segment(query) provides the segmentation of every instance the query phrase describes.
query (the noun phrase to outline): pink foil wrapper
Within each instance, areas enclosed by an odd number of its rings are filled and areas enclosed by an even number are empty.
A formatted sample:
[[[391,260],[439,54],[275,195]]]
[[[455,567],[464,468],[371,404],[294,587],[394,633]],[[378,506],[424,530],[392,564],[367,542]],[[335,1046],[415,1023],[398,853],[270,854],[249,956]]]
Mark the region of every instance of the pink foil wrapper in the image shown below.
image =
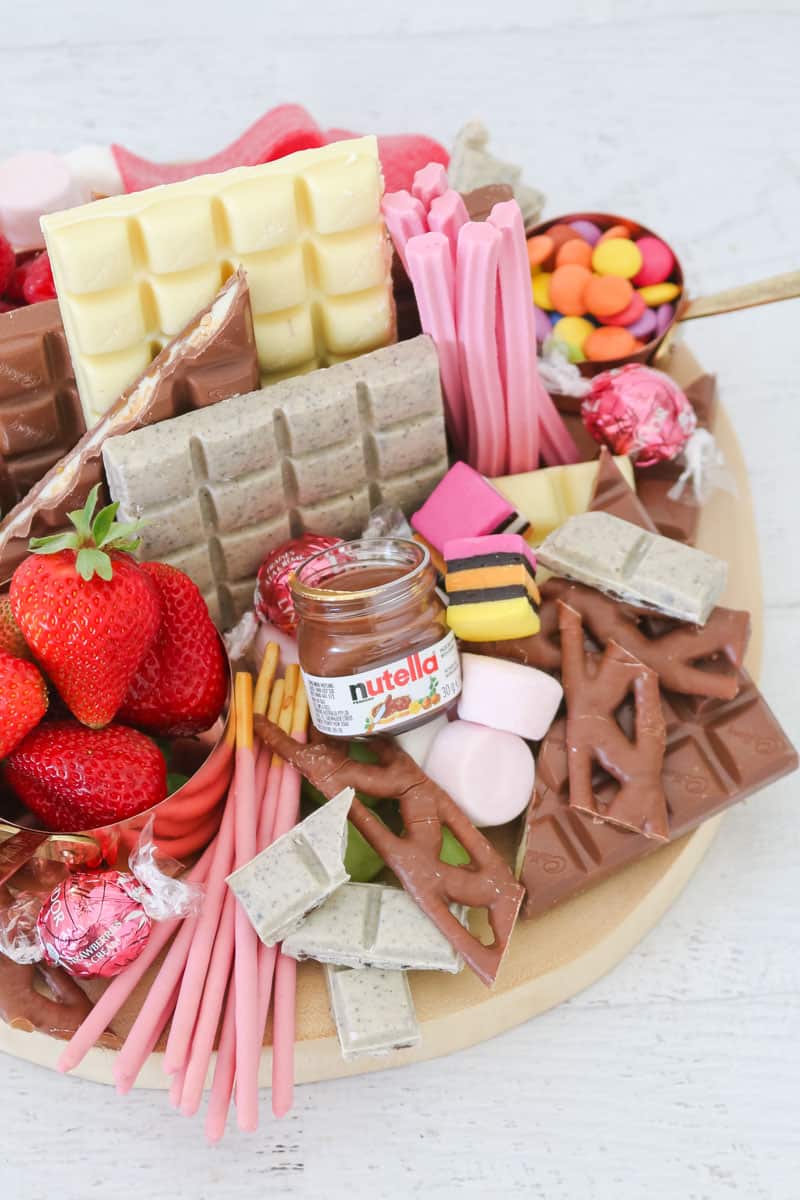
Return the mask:
[[[647,467],[659,462],[673,459],[682,451],[697,425],[696,413],[685,395],[669,376],[661,372],[639,364],[629,364],[597,375],[592,380],[591,390],[583,402],[581,411],[585,428],[596,441],[607,446],[615,455],[628,454],[635,460],[637,467]]]
[[[37,925],[45,959],[79,978],[110,978],[118,974],[142,953],[150,936],[152,921],[135,895],[142,887],[133,876],[116,871],[76,873],[58,885],[45,902],[38,916]]]
[[[341,538],[312,534],[304,534],[297,538],[290,540],[270,553],[260,568],[257,579],[255,610],[259,620],[270,623],[283,632],[292,636],[296,635],[297,619],[289,584],[290,577],[305,560],[319,551],[331,548],[341,542]]]

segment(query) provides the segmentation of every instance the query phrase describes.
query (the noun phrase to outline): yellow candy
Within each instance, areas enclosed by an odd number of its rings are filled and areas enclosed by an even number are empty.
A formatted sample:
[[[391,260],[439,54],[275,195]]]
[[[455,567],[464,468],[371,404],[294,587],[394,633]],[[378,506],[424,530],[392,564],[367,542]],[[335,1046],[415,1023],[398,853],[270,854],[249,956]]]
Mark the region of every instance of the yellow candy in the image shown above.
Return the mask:
[[[550,286],[551,272],[542,272],[532,277],[532,288],[534,301],[538,307],[551,311],[553,307],[550,297]]]
[[[555,323],[552,336],[557,340],[563,341],[568,346],[570,361],[584,361],[583,346],[586,339],[594,330],[595,326],[585,318],[573,316],[565,316]]]
[[[595,272],[600,275],[614,275],[629,279],[636,275],[642,267],[642,258],[641,253],[634,242],[626,238],[611,238],[606,241],[600,242],[595,246],[592,256],[592,266]]]
[[[647,306],[652,307],[657,307],[663,304],[672,302],[680,293],[679,284],[667,281],[646,286],[637,290]]]

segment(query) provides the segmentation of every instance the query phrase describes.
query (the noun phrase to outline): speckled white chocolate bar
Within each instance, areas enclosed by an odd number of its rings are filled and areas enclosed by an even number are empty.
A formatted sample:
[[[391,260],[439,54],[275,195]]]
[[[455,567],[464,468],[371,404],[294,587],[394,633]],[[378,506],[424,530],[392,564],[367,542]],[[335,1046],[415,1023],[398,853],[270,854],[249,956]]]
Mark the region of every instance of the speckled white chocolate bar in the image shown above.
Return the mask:
[[[585,584],[631,604],[649,608],[668,616],[701,625],[705,623],[725,588],[728,569],[726,562],[669,538],[648,532],[605,512],[588,512],[571,518],[549,536],[537,551],[538,560],[555,574]]]
[[[346,537],[359,536],[374,505],[385,502],[413,512],[443,476],[448,468],[438,358],[431,339],[422,336],[273,386],[105,442],[104,459],[110,493],[120,504],[120,519],[146,518],[139,554],[144,558],[166,561],[185,571],[202,590],[216,624],[228,628],[252,603],[256,574],[267,552],[303,531]]]
[[[422,1039],[406,973],[401,971],[385,971],[377,969],[354,970],[346,967],[327,965],[326,976],[332,1010],[343,1058],[348,1061],[364,1056],[376,1056],[417,1045]]]
[[[348,787],[228,877],[227,881],[264,944],[271,945],[281,941],[298,926],[306,915],[322,903],[349,879],[343,862],[347,838],[347,818],[354,794]]]
[[[283,952],[299,960],[310,958],[323,962],[358,968],[373,967],[385,970],[436,970],[457,973],[463,965],[461,957],[408,893],[399,888],[382,884],[350,883],[341,888],[323,905],[310,914],[292,935],[284,941]],[[467,910],[461,906],[453,906],[452,911],[466,925]]]
[[[156,353],[208,303],[237,265],[247,270],[263,382],[299,373],[374,349],[395,340],[395,320],[391,281],[391,254],[380,213],[382,183],[375,137],[364,137],[294,154],[264,165],[236,169],[107,199],[42,218],[42,225],[87,426],[91,427],[147,366]]]

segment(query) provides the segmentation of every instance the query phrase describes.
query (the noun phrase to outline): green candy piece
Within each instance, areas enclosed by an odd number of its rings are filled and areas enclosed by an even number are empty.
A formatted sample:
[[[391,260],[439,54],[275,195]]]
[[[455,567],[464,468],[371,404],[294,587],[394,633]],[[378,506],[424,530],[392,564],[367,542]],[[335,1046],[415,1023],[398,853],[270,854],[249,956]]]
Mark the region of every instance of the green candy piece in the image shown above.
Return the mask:
[[[353,741],[348,744],[348,757],[357,762],[373,764],[379,762],[376,753],[366,742]],[[318,807],[326,801],[322,793],[305,779],[302,786],[303,797],[310,803]],[[356,795],[360,801],[368,807],[373,808],[378,801],[357,789]]]
[[[384,864],[383,860],[366,840],[360,832],[352,823],[348,822],[348,839],[344,862],[345,869],[354,882],[368,882],[375,878],[383,868]]]
[[[471,860],[469,855],[460,843],[446,826],[442,828],[442,843],[440,853],[440,861],[452,866],[459,866],[468,864]]]

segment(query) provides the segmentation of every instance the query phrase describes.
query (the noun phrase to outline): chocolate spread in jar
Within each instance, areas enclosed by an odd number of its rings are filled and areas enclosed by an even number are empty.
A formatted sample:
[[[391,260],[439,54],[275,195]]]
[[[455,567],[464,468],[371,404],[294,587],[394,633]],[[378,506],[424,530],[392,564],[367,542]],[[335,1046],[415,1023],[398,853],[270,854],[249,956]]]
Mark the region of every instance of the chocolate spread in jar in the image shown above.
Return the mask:
[[[342,544],[318,553],[301,565],[290,583],[298,617],[299,656],[314,725],[325,734],[349,738],[399,732],[414,727],[452,706],[461,691],[460,662],[456,642],[444,619],[444,607],[435,590],[436,577],[427,551],[416,542],[399,539],[366,539]]]

